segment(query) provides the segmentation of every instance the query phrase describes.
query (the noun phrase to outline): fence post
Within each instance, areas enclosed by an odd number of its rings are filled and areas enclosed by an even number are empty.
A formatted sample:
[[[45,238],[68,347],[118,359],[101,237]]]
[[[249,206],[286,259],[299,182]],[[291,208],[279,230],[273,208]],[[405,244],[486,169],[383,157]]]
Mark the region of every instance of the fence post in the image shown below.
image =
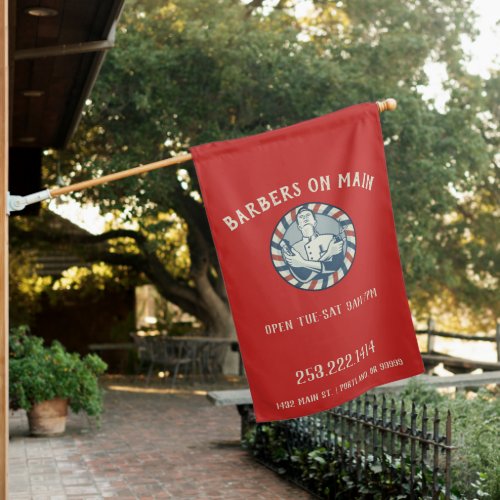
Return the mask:
[[[496,339],[497,355],[497,359],[499,363],[500,361],[500,322],[497,321],[496,328]]]
[[[433,456],[432,487],[432,498],[438,500],[438,492],[439,486],[438,482],[439,466],[439,441],[440,437],[439,430],[440,418],[438,409],[436,406],[435,410],[433,424],[433,450],[434,454]]]
[[[412,500],[415,499],[414,491],[414,485],[416,473],[416,459],[417,461],[416,452],[416,442],[415,438],[417,435],[417,417],[418,415],[416,409],[415,401],[412,401],[410,421],[410,434],[411,438],[410,449],[410,497]]]
[[[237,405],[237,410],[240,415],[241,419],[241,440],[243,443],[246,439],[248,432],[254,429],[256,425],[255,415],[254,412],[253,405],[249,404],[243,404],[241,405]]]
[[[422,418],[421,433],[423,439],[420,444],[421,446],[421,458],[422,480],[422,495],[425,495],[427,492],[427,482],[426,475],[427,461],[427,457],[428,443],[425,441],[429,439],[429,435],[427,431],[427,425],[429,419],[427,413],[427,406],[425,403],[423,406]]]
[[[430,353],[434,351],[435,339],[435,335],[434,337],[433,333],[435,330],[435,323],[431,316],[430,318],[429,316],[428,323],[428,333],[427,348],[427,352]]]
[[[446,438],[445,442],[447,447],[446,450],[445,478],[445,499],[448,500],[450,499],[451,491],[451,444],[452,446],[451,437],[452,430],[451,419],[451,413],[449,409],[447,413],[446,426]]]

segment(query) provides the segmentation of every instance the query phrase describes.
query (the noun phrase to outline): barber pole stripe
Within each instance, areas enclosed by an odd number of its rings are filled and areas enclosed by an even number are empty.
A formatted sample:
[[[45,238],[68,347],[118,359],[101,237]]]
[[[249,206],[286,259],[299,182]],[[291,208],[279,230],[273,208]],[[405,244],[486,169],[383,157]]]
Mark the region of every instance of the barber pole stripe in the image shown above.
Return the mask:
[[[281,240],[282,239],[278,237],[276,233],[274,236],[273,234],[272,240],[271,240],[273,244],[272,249],[275,246],[279,247]]]
[[[323,280],[317,280],[317,284],[315,289],[317,290],[321,290],[325,288],[326,281],[328,281],[325,279],[321,279]]]
[[[341,211],[335,207],[333,207],[329,212],[327,215],[333,218],[337,218],[336,219],[342,215],[342,211]]]
[[[273,241],[271,244],[271,254],[278,255],[282,255],[282,249],[279,243]]]
[[[313,282],[312,280],[306,288],[310,290],[315,289],[315,288],[318,282],[317,280],[313,280]]]

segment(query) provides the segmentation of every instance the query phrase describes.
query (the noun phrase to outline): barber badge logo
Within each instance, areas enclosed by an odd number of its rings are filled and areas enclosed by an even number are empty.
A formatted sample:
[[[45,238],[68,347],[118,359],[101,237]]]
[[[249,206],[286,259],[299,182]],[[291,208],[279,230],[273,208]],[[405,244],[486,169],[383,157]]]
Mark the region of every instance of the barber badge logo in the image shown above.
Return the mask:
[[[356,239],[354,226],[348,215],[338,207],[322,203],[308,203],[297,206],[290,211],[278,222],[271,239],[271,256],[274,267],[280,276],[288,283],[297,289],[319,291],[332,287],[345,277],[353,264],[356,250]]]

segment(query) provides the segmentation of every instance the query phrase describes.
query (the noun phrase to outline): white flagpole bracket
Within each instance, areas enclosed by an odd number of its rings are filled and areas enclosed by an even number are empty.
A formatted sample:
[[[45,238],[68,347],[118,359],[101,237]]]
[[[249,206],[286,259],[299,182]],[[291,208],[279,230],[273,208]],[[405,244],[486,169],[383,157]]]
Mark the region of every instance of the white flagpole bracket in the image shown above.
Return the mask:
[[[31,194],[25,196],[11,195],[8,191],[7,196],[7,213],[9,216],[11,212],[23,210],[26,206],[32,204],[40,202],[52,198],[50,191],[47,189]]]

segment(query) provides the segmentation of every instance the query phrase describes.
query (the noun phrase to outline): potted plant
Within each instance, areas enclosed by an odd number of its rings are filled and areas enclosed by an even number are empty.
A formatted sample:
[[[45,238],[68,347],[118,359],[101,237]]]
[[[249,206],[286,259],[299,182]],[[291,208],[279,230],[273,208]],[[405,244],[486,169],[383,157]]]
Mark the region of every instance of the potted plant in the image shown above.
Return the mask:
[[[106,363],[97,355],[91,354],[82,358],[78,353],[68,353],[61,343],[55,341],[47,348],[42,338],[30,335],[27,327],[12,328],[9,340],[9,366],[10,408],[15,409],[23,409],[27,411],[31,435],[52,435],[64,432],[68,405],[75,412],[84,411],[91,416],[99,416],[103,410],[102,391],[98,383],[98,378],[107,368]]]

